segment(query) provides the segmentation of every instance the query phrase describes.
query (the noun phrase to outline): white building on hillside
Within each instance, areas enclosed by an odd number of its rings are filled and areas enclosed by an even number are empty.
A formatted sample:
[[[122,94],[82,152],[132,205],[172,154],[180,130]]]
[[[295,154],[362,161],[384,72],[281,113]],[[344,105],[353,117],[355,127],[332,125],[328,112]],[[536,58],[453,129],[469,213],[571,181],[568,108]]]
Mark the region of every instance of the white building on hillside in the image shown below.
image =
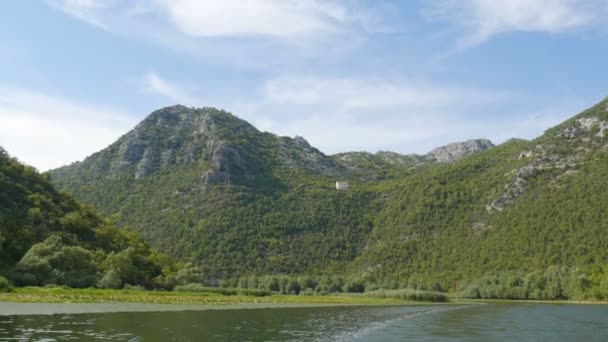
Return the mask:
[[[349,183],[347,182],[341,181],[337,181],[336,184],[336,189],[338,190],[342,190],[344,191],[349,190]]]

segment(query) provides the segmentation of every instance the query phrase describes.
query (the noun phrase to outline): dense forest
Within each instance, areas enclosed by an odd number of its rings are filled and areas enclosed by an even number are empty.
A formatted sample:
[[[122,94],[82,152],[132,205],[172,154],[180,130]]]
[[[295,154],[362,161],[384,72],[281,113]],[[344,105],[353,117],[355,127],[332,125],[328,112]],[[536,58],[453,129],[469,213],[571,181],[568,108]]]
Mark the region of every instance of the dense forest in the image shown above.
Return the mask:
[[[243,280],[270,277],[293,280],[300,288],[324,291],[321,283],[335,284],[334,288],[379,289],[412,288],[441,291],[455,291],[469,297],[531,299],[608,298],[608,219],[604,206],[608,199],[608,103],[607,99],[531,141],[516,140],[442,163],[429,156],[354,153],[326,156],[299,137],[293,139],[262,132],[231,114],[211,108],[194,109],[181,106],[168,107],[155,112],[111,146],[80,162],[50,172],[51,182],[143,238],[150,245],[200,270],[202,282],[266,288],[267,281]],[[333,184],[338,180],[351,182],[349,191],[337,191]],[[315,278],[314,287],[301,286],[298,279],[308,276]],[[322,280],[339,274],[340,280]]]
[[[166,287],[177,270],[176,265],[170,257],[156,252],[128,231],[119,229],[99,216],[90,208],[79,204],[71,196],[56,191],[46,176],[10,157],[4,149],[0,148],[0,274],[19,286],[29,285],[40,286],[51,284],[75,287],[88,287],[121,288],[127,284],[149,288]]]

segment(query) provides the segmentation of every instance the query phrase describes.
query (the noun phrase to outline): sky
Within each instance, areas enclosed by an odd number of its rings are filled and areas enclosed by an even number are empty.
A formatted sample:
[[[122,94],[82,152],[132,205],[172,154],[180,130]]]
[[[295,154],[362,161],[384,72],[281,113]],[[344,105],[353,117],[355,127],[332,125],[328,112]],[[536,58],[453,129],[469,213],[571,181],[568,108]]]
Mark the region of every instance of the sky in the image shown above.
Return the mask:
[[[529,139],[608,96],[606,64],[608,57],[608,0],[186,0],[27,0],[2,2],[0,20],[0,145],[20,160],[43,171],[81,160],[115,141],[156,109],[176,104],[198,107],[209,106],[224,109],[252,123],[260,130],[288,136],[302,136],[325,153],[390,150],[402,153],[425,153],[439,145],[474,138],[488,138],[499,144],[512,137]]]

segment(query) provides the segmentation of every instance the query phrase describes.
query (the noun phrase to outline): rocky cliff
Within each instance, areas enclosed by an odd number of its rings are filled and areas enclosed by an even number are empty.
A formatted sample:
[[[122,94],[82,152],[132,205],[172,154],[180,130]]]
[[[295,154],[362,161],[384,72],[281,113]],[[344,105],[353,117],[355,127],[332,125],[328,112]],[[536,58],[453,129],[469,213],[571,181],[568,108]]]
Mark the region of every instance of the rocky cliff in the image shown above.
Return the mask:
[[[476,153],[484,151],[495,146],[490,140],[484,139],[476,139],[463,142],[453,143],[433,149],[427,156],[431,159],[433,159],[440,163],[450,163]]]

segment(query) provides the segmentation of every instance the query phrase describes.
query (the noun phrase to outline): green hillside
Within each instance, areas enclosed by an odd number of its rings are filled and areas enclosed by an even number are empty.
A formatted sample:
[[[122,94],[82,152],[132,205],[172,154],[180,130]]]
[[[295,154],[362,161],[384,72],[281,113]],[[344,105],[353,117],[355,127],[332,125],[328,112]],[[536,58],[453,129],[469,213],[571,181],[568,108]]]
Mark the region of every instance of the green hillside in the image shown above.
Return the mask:
[[[164,285],[163,266],[166,273],[171,271],[172,265],[171,259],[157,254],[132,234],[119,230],[95,214],[90,208],[80,205],[70,196],[56,191],[45,176],[39,174],[35,169],[23,165],[9,156],[5,150],[0,147],[0,276],[8,277],[17,285],[40,285],[55,284],[82,287],[98,286],[103,287],[121,287],[125,284],[145,286],[151,288]]]
[[[541,137],[531,142],[514,140],[451,165],[432,167],[422,173],[383,184],[382,191],[388,198],[387,204],[376,217],[374,230],[369,238],[369,245],[354,263],[353,272],[363,272],[370,280],[391,279],[399,281],[437,281],[440,287],[453,289],[485,275],[510,273],[522,279],[526,275],[559,268],[566,278],[573,274],[587,282],[582,285],[588,293],[595,286],[608,286],[608,279],[603,271],[608,263],[608,218],[605,207],[608,202],[608,130],[604,136],[604,129],[608,127],[608,101],[604,101],[563,124],[549,130]]]
[[[475,296],[504,297],[512,290],[526,294],[518,296],[556,299],[602,293],[608,295],[608,219],[604,209],[608,194],[608,101],[604,101],[532,141],[511,140],[497,147],[481,140],[440,148],[436,155],[409,156],[387,153],[347,153],[329,157],[308,144],[303,138],[287,138],[261,132],[229,113],[210,108],[194,109],[178,106],[160,109],[108,148],[80,162],[50,172],[52,183],[140,234],[149,244],[182,260],[196,262],[211,279],[248,275],[283,274],[340,274],[384,287],[419,287],[457,291],[469,284]],[[333,184],[338,180],[350,181],[350,191],[337,191]],[[547,284],[559,284],[561,291],[550,290]]]

